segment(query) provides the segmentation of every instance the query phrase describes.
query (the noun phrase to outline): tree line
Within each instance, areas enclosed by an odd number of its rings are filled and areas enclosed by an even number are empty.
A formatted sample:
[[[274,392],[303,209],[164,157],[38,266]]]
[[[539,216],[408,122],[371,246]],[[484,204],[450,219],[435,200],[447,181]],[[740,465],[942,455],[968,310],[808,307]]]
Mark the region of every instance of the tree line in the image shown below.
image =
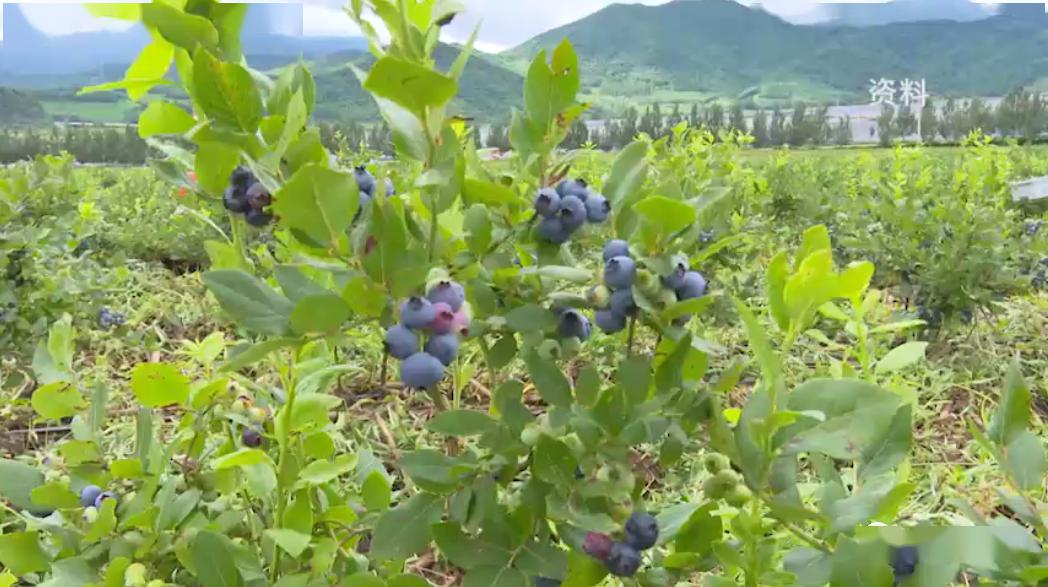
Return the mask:
[[[16,129],[6,128],[0,131],[0,163],[10,163],[35,157],[41,154],[58,154],[64,151],[73,155],[77,161],[87,163],[144,164],[148,153],[148,147],[145,141],[139,137],[136,126],[115,127],[55,125],[49,129],[27,128]]]

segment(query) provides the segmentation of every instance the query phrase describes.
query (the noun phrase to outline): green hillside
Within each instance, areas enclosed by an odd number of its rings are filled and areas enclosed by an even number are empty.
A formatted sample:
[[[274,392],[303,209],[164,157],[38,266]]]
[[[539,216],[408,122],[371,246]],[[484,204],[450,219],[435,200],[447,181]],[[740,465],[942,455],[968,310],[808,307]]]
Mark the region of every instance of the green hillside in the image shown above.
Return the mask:
[[[757,8],[749,8],[730,0],[679,0],[660,6],[614,4],[584,19],[547,32],[499,56],[503,63],[519,72],[539,48],[550,48],[566,36],[573,42],[583,61],[584,83],[588,91],[597,95],[643,97],[688,92],[728,98],[757,85],[759,98],[785,100],[865,99],[869,78],[926,78],[931,93],[1001,95],[1013,87],[1032,83],[1048,75],[1048,28],[1045,20],[1001,16],[973,22],[931,21],[864,27],[793,25]]]
[[[0,124],[18,124],[34,122],[42,119],[45,115],[44,109],[35,96],[15,89],[0,87]]]

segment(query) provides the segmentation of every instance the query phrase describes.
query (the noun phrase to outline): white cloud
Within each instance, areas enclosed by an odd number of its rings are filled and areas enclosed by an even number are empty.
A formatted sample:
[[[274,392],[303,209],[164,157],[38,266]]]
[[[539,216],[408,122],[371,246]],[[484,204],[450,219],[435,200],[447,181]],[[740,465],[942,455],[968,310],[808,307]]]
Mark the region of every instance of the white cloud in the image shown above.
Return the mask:
[[[134,23],[113,19],[93,17],[83,6],[74,3],[24,2],[19,4],[23,14],[33,27],[48,35],[56,35],[105,30],[122,31],[132,27]],[[0,7],[4,3],[0,0]]]

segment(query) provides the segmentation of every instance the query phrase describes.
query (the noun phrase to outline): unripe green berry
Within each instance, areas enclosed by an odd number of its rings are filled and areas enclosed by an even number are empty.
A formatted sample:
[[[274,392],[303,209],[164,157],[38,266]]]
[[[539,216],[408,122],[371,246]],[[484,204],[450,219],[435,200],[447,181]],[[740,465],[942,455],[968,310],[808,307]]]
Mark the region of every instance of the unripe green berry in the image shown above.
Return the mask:
[[[521,441],[526,445],[530,447],[536,446],[539,439],[543,433],[541,429],[535,426],[527,426],[521,433]]]
[[[741,475],[732,469],[725,469],[714,475],[714,479],[726,487],[729,487],[740,484],[742,481]]]
[[[636,271],[635,285],[641,292],[648,296],[657,296],[661,288],[660,283],[654,274],[647,270],[641,268]]]
[[[661,307],[667,308],[677,303],[678,299],[676,294],[673,290],[667,289],[661,289],[659,293],[658,300]]]
[[[539,345],[537,350],[540,357],[549,360],[559,358],[561,351],[561,345],[557,340],[551,339],[546,339]]]
[[[722,498],[725,493],[725,487],[713,477],[709,477],[703,482],[702,491],[707,500],[717,500]]]
[[[603,309],[607,308],[610,301],[611,292],[605,285],[601,285],[591,288],[587,293],[587,301],[593,309]]]
[[[124,575],[124,581],[125,587],[145,587],[146,584],[147,570],[144,564],[140,563],[133,563],[126,568]]]
[[[717,453],[710,453],[705,455],[704,454],[703,462],[705,469],[712,474],[715,474],[723,470],[730,468],[730,461],[725,455]]]
[[[159,579],[155,579],[147,583],[146,587],[164,587],[167,585],[166,584],[163,580]]]
[[[740,484],[733,487],[724,497],[725,501],[730,505],[734,507],[742,507],[749,503],[753,496],[751,490],[745,485]]]

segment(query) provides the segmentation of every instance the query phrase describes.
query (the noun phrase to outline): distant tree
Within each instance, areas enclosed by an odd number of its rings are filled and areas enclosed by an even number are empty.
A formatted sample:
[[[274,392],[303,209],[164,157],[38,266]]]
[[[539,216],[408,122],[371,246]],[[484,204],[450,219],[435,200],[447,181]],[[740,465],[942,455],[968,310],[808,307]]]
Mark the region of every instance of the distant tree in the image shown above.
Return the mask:
[[[569,129],[569,131],[562,144],[565,148],[572,149],[577,149],[582,147],[590,138],[588,128],[583,119],[577,118]]]
[[[837,124],[832,130],[833,141],[835,145],[842,146],[848,145],[852,142],[851,120],[849,116],[845,116],[837,119]]]
[[[887,146],[891,145],[894,139],[896,127],[894,123],[895,115],[895,111],[894,107],[888,104],[882,104],[881,114],[877,117],[877,128],[879,136],[879,141],[882,146]]]
[[[895,135],[902,139],[916,133],[917,119],[908,105],[901,105],[897,111],[895,119]]]
[[[757,110],[753,117],[751,134],[754,138],[754,145],[757,147],[764,147],[769,146],[770,142],[767,115],[764,110]]]
[[[774,146],[780,146],[784,144],[788,138],[786,135],[786,123],[783,113],[776,107],[772,115],[768,133],[769,137],[769,143]]]
[[[680,103],[674,103],[673,110],[668,118],[667,125],[669,128],[673,128],[683,120],[680,110]]]
[[[744,111],[741,103],[735,102],[732,106],[729,116],[729,128],[743,132],[748,132]]]
[[[699,113],[699,109],[697,104],[692,104],[689,117],[689,126],[695,128],[699,127],[701,123]]]
[[[920,126],[921,140],[925,143],[930,143],[934,142],[939,131],[938,126],[938,121],[936,115],[936,107],[932,99],[928,98],[925,102],[920,114]]]
[[[725,126],[725,115],[723,106],[718,102],[713,102],[706,111],[704,123],[707,128],[712,132],[716,134],[719,130]]]

